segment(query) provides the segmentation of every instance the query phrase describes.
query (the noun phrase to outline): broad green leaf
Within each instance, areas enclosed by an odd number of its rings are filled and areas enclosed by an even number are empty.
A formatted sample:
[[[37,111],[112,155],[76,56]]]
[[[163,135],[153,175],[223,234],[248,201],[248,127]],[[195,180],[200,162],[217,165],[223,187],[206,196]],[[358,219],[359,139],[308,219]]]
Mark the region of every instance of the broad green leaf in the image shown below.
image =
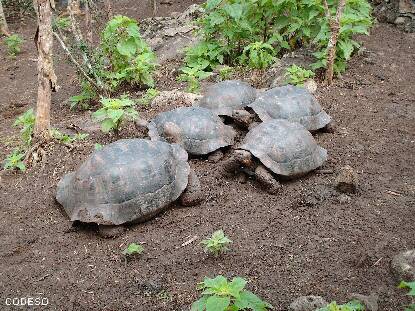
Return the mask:
[[[206,301],[206,311],[225,311],[230,304],[230,299],[229,297],[225,297],[211,296]]]
[[[136,43],[134,38],[130,38],[127,40],[118,42],[117,47],[118,52],[123,55],[128,56],[130,57],[136,53],[137,49]]]

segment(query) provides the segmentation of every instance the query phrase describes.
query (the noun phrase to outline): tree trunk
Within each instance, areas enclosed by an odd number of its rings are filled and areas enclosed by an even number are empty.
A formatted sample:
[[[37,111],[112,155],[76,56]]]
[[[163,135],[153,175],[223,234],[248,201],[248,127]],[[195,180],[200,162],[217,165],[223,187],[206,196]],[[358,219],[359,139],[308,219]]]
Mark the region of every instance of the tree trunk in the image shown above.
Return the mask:
[[[336,14],[336,18],[331,18],[331,15],[326,1],[325,0],[326,14],[329,19],[331,34],[327,49],[328,51],[327,61],[326,80],[327,84],[330,85],[332,84],[334,71],[334,64],[336,56],[336,52],[337,42],[340,30],[340,22],[346,2],[346,0],[339,0]]]
[[[54,89],[56,84],[56,77],[53,68],[53,57],[52,53],[53,43],[53,37],[51,24],[52,22],[52,11],[51,2],[54,4],[53,0],[37,0],[35,9],[37,13],[37,18],[38,26],[36,39],[36,43],[38,51],[38,93],[36,115],[36,119],[34,131],[34,137],[38,140],[46,139],[50,138],[50,117],[51,95],[52,89]]]
[[[5,17],[1,0],[0,1],[0,34],[3,34],[7,36],[11,36],[10,35],[6,19],[5,18]]]

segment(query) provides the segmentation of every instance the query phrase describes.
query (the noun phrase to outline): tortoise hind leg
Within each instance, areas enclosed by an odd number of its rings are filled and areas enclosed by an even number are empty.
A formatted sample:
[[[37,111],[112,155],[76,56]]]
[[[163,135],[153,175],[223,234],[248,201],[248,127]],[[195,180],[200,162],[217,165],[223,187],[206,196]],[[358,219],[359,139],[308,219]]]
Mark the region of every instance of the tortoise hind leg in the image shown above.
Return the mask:
[[[276,194],[280,191],[281,185],[273,176],[263,165],[259,165],[255,170],[255,175],[258,182],[265,188],[268,193],[272,194]]]
[[[183,193],[180,198],[180,201],[181,205],[186,206],[192,206],[196,205],[202,201],[202,194],[200,185],[200,181],[198,177],[195,172],[191,169],[188,179],[188,183],[187,187]]]

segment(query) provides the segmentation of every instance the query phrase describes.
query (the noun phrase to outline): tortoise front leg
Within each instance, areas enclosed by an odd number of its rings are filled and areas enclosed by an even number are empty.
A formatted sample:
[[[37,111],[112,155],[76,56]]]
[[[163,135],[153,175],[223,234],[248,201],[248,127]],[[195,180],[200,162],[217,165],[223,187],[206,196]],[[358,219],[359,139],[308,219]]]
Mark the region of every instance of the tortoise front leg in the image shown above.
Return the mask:
[[[202,194],[201,190],[200,181],[198,177],[195,172],[191,169],[188,179],[188,183],[187,187],[183,193],[180,198],[180,201],[181,205],[186,206],[192,206],[196,205],[202,201]]]
[[[273,176],[263,165],[259,165],[256,169],[255,171],[255,175],[258,182],[265,188],[268,193],[272,194],[276,194],[280,191],[281,185]]]
[[[246,168],[251,168],[255,165],[254,164],[251,153],[245,150],[236,150],[228,159],[224,161],[223,167],[226,174],[235,174],[235,172],[239,170],[241,166],[245,167]]]

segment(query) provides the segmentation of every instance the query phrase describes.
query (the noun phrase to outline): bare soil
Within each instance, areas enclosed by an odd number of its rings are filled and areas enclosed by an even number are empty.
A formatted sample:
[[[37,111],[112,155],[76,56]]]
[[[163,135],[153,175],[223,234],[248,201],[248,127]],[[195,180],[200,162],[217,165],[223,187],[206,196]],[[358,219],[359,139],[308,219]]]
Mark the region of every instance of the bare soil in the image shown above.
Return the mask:
[[[0,186],[0,310],[10,310],[4,303],[6,297],[48,297],[49,305],[44,310],[186,310],[198,296],[196,285],[206,276],[242,276],[250,280],[248,288],[275,306],[275,310],[284,310],[298,296],[312,294],[341,302],[347,301],[352,293],[379,295],[379,310],[390,311],[401,310],[408,301],[390,270],[390,260],[397,252],[415,247],[415,35],[403,33],[389,25],[378,24],[369,37],[362,38],[366,51],[352,59],[347,72],[330,87],[320,86],[316,94],[321,103],[338,124],[336,134],[320,133],[315,136],[319,143],[328,150],[330,159],[323,169],[332,170],[334,174],[313,173],[301,179],[285,183],[282,192],[274,196],[268,195],[252,180],[241,184],[234,178],[224,178],[220,172],[221,163],[211,163],[203,159],[191,159],[191,165],[201,179],[205,200],[200,206],[185,208],[176,205],[149,222],[129,227],[127,232],[119,238],[109,240],[98,237],[95,227],[73,227],[54,198],[57,183],[64,174],[77,168],[92,151],[96,142],[107,143],[118,138],[96,132],[72,149],[56,144],[48,145],[44,162],[24,173],[3,172]],[[36,52],[32,40],[35,29],[33,21],[27,20],[26,24],[11,24],[11,29],[22,34],[25,39],[24,52],[14,60],[7,57],[4,45],[0,45],[0,143],[0,158],[4,158],[18,142],[18,130],[11,127],[16,116],[35,105],[37,84],[36,71]],[[89,117],[88,112],[70,111],[66,101],[79,90],[75,74],[58,49],[56,56],[56,71],[61,89],[53,95],[52,123],[61,129],[71,124],[83,125]],[[209,258],[198,243],[217,229],[222,229],[233,241],[230,252],[218,258]],[[333,185],[336,173],[343,165],[351,165],[358,173],[360,181],[358,193],[347,197],[336,192]],[[138,1],[120,1],[114,11],[138,18],[149,15],[152,10]],[[131,242],[141,242],[146,249],[143,255],[126,262],[120,252]],[[173,5],[161,5],[161,14],[184,10],[192,1],[172,1]],[[172,74],[159,80],[158,89],[165,90],[179,86]],[[141,109],[146,118],[173,107],[173,103],[165,106]],[[131,126],[121,132],[121,137],[140,137]],[[195,242],[181,245],[196,236]]]

